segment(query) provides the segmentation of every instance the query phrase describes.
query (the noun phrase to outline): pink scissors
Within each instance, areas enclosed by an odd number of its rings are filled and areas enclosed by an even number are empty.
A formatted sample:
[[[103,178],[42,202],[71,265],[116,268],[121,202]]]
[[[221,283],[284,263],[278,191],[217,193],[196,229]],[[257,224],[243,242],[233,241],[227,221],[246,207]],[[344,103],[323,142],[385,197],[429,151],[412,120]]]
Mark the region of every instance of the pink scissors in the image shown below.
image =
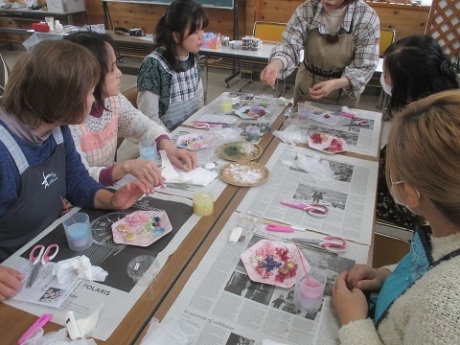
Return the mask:
[[[326,217],[329,211],[328,207],[320,204],[314,203],[305,204],[288,201],[281,201],[281,204],[291,207],[304,210],[305,211],[310,215],[316,217]]]
[[[200,129],[207,129],[220,126],[224,126],[224,125],[217,123],[210,123],[199,121],[195,121],[193,125],[193,127]]]
[[[30,288],[35,281],[42,266],[43,266],[55,258],[59,251],[59,246],[56,244],[52,244],[45,248],[45,245],[38,244],[30,251],[29,258],[33,265],[34,266],[31,275],[30,275],[25,288]]]
[[[322,239],[312,239],[292,238],[293,241],[302,245],[310,246],[319,247],[327,251],[338,253],[344,252],[346,249],[346,241],[344,238],[336,236],[327,236]]]

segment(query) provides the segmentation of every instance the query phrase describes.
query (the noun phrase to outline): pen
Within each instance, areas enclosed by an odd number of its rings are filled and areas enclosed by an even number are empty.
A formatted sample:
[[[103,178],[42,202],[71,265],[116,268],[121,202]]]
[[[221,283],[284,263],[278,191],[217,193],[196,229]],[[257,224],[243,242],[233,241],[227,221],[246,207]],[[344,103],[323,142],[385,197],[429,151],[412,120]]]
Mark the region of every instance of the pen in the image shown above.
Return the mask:
[[[47,324],[52,318],[52,314],[49,314],[45,313],[36,320],[27,330],[21,337],[18,341],[19,345],[23,344],[28,338],[36,329],[41,328]]]

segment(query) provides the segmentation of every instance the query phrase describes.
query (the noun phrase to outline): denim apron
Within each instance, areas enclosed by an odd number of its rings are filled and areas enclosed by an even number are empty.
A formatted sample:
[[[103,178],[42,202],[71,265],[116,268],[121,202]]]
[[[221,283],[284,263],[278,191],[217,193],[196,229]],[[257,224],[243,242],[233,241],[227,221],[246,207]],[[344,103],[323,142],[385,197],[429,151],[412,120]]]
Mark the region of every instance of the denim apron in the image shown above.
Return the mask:
[[[415,234],[411,242],[410,251],[399,263],[396,268],[387,278],[384,283],[376,300],[374,322],[377,327],[383,319],[391,306],[398,297],[402,295],[419,279],[430,269],[436,266],[440,263],[456,256],[460,254],[460,249],[452,252],[446,255],[434,262],[431,256],[431,242],[428,235],[431,233],[430,227],[426,226],[417,229]],[[371,303],[376,299],[372,299]]]
[[[30,166],[20,147],[6,128],[0,125],[0,139],[8,149],[16,165],[20,175],[20,192],[17,200],[0,219],[0,263],[37,235],[60,216],[62,207],[60,196],[66,196],[65,157],[65,150],[63,136],[60,127],[54,129],[52,134],[57,145],[52,155],[46,161],[34,166]]]

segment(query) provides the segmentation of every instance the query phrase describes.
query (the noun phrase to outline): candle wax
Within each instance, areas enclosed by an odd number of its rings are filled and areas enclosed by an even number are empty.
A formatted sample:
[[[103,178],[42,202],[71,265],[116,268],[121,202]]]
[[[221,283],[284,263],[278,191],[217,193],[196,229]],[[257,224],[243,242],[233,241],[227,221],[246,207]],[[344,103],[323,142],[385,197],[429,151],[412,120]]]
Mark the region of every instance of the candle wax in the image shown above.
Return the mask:
[[[69,240],[75,248],[76,247],[83,247],[87,245],[88,241],[88,227],[86,223],[76,223],[71,225],[70,225],[67,230],[68,236],[69,236]]]
[[[194,213],[199,216],[207,216],[213,213],[214,209],[214,204],[212,195],[209,193],[198,193],[193,196],[193,201]]]

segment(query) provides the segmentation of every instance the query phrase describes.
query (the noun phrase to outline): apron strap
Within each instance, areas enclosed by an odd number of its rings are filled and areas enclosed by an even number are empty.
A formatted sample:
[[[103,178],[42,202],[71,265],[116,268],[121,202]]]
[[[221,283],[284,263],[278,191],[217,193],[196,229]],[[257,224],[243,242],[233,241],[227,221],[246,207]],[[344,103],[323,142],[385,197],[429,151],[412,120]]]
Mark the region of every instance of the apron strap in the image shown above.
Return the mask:
[[[52,130],[52,134],[56,142],[56,145],[58,145],[64,142],[63,135],[60,127],[57,127]]]
[[[20,175],[30,166],[22,151],[17,143],[3,125],[0,125],[0,139],[5,145],[13,159],[18,169]]]

